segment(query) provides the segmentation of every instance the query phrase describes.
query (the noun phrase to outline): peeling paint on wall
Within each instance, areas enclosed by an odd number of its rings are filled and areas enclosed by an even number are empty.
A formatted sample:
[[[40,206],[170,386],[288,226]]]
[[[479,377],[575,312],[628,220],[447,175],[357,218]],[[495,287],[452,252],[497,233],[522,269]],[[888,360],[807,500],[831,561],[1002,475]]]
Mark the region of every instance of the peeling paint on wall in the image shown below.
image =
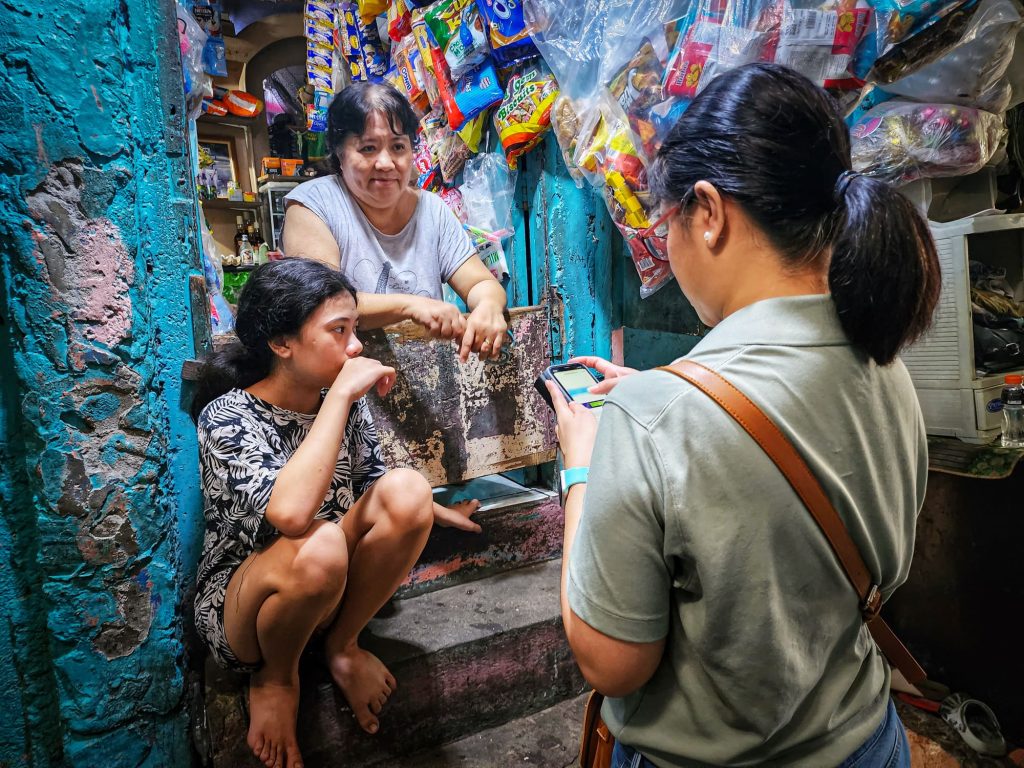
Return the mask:
[[[0,718],[0,766],[178,766],[190,763],[181,604],[187,601],[200,534],[194,434],[181,407],[180,365],[194,354],[186,283],[198,266],[177,54],[173,1],[88,0],[77,4],[0,4],[0,188],[0,225],[7,257],[0,264],[0,368],[4,369],[0,405],[0,668],[13,670],[15,685],[0,671],[5,718]]]

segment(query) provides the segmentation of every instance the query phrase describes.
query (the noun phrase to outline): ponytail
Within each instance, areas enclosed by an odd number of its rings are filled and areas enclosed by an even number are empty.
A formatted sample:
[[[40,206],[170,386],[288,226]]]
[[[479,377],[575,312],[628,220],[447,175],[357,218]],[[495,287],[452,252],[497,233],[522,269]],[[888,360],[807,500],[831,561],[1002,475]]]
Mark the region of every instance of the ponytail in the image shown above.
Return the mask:
[[[843,328],[852,343],[881,365],[889,364],[902,348],[919,337],[929,327],[941,286],[941,274],[934,243],[927,225],[910,201],[885,181],[852,173],[846,183],[839,181],[840,205],[846,211],[833,246],[828,276],[829,286]]]
[[[319,261],[303,258],[288,258],[262,265],[253,270],[240,295],[235,322],[237,338],[221,349],[208,356],[204,363],[190,408],[191,417],[197,422],[200,413],[211,401],[235,388],[248,388],[271,374],[277,359],[269,344],[273,341],[298,335],[306,321],[327,299],[340,294],[347,294],[356,302],[356,291],[338,270]]]
[[[830,257],[829,286],[845,332],[855,346],[879,364],[889,364],[901,349],[928,328],[940,289],[940,273],[935,248],[926,224],[907,200],[885,182],[851,173],[849,132],[832,97],[801,74],[777,64],[750,64],[733,69],[713,79],[681,116],[662,145],[648,175],[654,199],[671,205],[692,199],[693,184],[704,179],[742,208],[788,265],[798,269]]]
[[[207,356],[200,371],[189,413],[194,422],[198,422],[199,415],[206,406],[215,399],[235,388],[246,388],[269,376],[273,363],[273,356],[268,346],[266,355],[259,355],[249,349],[235,338],[226,346]]]

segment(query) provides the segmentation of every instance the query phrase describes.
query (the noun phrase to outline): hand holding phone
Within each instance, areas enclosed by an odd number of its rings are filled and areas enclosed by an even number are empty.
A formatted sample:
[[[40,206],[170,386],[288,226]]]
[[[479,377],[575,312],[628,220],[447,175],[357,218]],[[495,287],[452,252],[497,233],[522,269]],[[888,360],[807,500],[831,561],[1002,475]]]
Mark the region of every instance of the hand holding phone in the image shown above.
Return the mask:
[[[553,407],[545,381],[552,381],[568,402],[575,402],[590,410],[600,409],[605,404],[605,395],[589,393],[589,388],[598,383],[597,379],[587,367],[578,363],[566,363],[568,364],[550,366],[542,372],[535,382],[535,387],[548,405]]]

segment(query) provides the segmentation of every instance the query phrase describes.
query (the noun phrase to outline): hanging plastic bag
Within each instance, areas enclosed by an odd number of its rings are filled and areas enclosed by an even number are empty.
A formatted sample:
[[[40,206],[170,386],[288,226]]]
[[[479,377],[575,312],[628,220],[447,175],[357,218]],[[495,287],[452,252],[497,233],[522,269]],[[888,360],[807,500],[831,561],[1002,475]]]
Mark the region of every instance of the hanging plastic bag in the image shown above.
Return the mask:
[[[948,0],[938,3],[933,0],[870,0],[873,11],[866,34],[856,50],[853,68],[856,77],[880,83],[886,83],[907,75],[938,57],[958,40],[979,0]]]
[[[486,153],[475,156],[466,163],[463,173],[463,182],[460,188],[468,222],[489,232],[504,231],[509,237],[513,232],[511,215],[515,194],[516,175],[500,153]]]
[[[217,249],[216,244],[204,218],[200,218],[201,230],[202,258],[204,274],[210,306],[212,331],[215,334],[230,333],[234,328],[234,319],[229,305],[223,295],[223,273],[222,260]]]
[[[1011,88],[1006,72],[1014,53],[1016,36],[1022,25],[1022,17],[1019,6],[1012,0],[982,0],[959,41],[954,47],[935,61],[910,75],[884,86],[885,91],[914,101],[957,104],[976,107],[996,114],[1005,112],[1011,97]]]
[[[599,104],[587,113],[582,121],[574,161],[592,184],[600,185],[611,219],[626,241],[630,256],[641,280],[641,297],[647,298],[672,279],[667,256],[667,246],[664,232],[645,238],[644,231],[650,226],[652,209],[644,160],[634,143],[628,127],[607,104]]]
[[[564,163],[571,178],[578,188],[584,188],[584,176],[573,161],[573,157],[581,128],[579,115],[571,99],[561,92],[552,105],[551,121]]]
[[[1006,133],[1003,117],[972,108],[955,105],[922,104],[893,100],[884,103],[869,111],[851,130],[851,151],[854,169],[898,183],[906,183],[917,179],[966,175],[980,170],[993,158]]]
[[[662,80],[667,77],[668,50],[675,36],[673,24],[657,33],[643,39],[638,49],[627,63],[616,73],[608,84],[608,91],[624,112],[635,135],[639,140],[647,161],[651,161],[671,128],[690,102],[690,98],[683,98],[667,93]]]
[[[505,97],[495,113],[495,122],[506,157],[510,169],[516,169],[519,158],[539,144],[550,127],[552,106],[558,94],[558,85],[550,71],[543,61],[531,61],[518,68],[508,80]]]
[[[510,170],[503,155],[498,153],[488,153],[476,156],[467,163],[463,172],[463,184],[459,187],[465,212],[464,223],[482,261],[499,281],[503,281],[509,272],[502,241],[513,234],[511,215],[515,192],[516,174]]]
[[[187,119],[195,119],[202,111],[202,103],[204,96],[208,94],[212,81],[203,68],[203,52],[208,36],[189,11],[181,5],[176,3],[179,43],[181,54]]]

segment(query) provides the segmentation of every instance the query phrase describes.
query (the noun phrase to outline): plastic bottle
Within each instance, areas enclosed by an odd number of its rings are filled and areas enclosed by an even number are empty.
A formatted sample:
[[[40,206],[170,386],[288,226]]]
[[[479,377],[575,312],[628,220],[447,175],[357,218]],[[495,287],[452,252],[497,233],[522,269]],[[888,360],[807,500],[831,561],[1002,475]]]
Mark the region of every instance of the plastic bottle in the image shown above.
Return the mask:
[[[248,236],[243,233],[240,243],[240,247],[239,247],[242,266],[253,266],[255,262],[255,258],[253,248],[249,241]]]
[[[1001,396],[1003,419],[1003,425],[1001,443],[1002,447],[1019,448],[1024,448],[1024,384],[1024,378],[1020,375],[1007,375],[1004,379],[1004,386]]]

